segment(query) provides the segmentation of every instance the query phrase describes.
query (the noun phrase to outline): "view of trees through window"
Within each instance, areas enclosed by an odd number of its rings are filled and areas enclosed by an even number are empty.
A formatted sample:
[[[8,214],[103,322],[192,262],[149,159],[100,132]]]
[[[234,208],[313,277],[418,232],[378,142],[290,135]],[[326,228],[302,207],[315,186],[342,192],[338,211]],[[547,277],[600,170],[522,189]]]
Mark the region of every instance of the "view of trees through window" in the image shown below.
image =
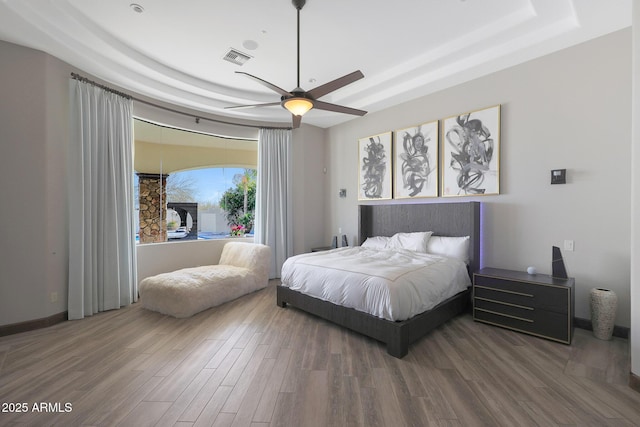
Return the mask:
[[[196,202],[198,207],[198,238],[216,238],[229,236],[233,231],[236,235],[252,233],[255,208],[256,169],[224,168],[208,168],[205,169],[177,172],[167,177],[167,203],[171,204],[183,202]]]
[[[232,235],[252,234],[255,214],[255,203],[257,170],[247,168],[205,168],[203,169],[174,172],[166,178],[166,202],[167,206],[166,221],[168,240],[177,240],[185,237],[193,226],[194,221],[189,213],[186,218],[184,222],[178,212],[170,207],[177,204],[188,203],[197,203],[197,239],[206,239],[223,238]],[[139,193],[138,179],[133,179],[136,184],[136,201]],[[136,203],[136,224],[139,224],[138,211],[139,207]]]

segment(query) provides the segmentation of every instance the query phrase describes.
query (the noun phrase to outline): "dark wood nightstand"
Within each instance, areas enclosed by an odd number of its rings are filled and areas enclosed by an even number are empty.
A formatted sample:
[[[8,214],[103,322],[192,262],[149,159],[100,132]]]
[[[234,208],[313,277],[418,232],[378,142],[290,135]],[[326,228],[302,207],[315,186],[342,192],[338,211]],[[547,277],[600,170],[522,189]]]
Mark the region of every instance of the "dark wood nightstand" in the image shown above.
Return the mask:
[[[474,320],[545,338],[567,344],[571,343],[573,332],[575,285],[574,278],[561,279],[542,274],[530,275],[524,272],[490,268],[484,268],[473,275],[473,316]]]
[[[317,252],[329,250],[334,249],[334,248],[330,246],[327,246],[323,247],[317,247],[311,248],[312,253],[313,252]]]

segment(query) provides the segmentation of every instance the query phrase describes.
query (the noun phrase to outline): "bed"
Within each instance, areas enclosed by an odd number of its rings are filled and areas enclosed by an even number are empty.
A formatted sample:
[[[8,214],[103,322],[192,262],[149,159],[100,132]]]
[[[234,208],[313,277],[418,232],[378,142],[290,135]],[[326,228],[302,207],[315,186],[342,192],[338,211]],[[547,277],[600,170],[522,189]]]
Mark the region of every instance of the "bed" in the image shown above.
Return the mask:
[[[390,320],[319,298],[291,288],[294,284],[283,278],[282,284],[277,286],[277,304],[281,307],[292,306],[387,344],[387,353],[400,359],[407,354],[409,345],[448,320],[466,310],[470,301],[470,287],[449,297],[428,310],[399,321]],[[365,242],[368,237],[383,236],[390,237],[397,233],[412,233],[430,231],[434,236],[469,237],[467,273],[470,276],[480,268],[481,206],[479,202],[457,203],[401,204],[379,205],[359,205],[359,242]]]

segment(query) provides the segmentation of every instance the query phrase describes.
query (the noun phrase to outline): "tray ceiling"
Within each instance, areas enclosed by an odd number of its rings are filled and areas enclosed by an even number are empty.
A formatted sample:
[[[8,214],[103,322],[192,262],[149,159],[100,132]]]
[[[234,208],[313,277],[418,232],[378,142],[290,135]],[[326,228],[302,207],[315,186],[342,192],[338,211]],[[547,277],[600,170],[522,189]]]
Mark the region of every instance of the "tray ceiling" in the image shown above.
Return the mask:
[[[204,1],[134,0],[142,11],[138,12],[130,0],[2,0],[0,4],[0,39],[44,51],[96,77],[136,93],[174,104],[222,116],[289,124],[291,116],[280,106],[225,111],[225,106],[273,102],[279,100],[279,95],[234,71],[242,71],[255,75],[288,90],[296,87],[296,11],[289,0]],[[627,27],[631,24],[631,0],[401,0],[309,0],[301,12],[301,86],[307,90],[358,69],[363,71],[365,78],[326,96],[321,100],[374,112],[588,40]],[[303,118],[303,123],[327,127],[358,118],[350,115],[312,110]],[[241,66],[223,59],[232,49],[249,57]]]

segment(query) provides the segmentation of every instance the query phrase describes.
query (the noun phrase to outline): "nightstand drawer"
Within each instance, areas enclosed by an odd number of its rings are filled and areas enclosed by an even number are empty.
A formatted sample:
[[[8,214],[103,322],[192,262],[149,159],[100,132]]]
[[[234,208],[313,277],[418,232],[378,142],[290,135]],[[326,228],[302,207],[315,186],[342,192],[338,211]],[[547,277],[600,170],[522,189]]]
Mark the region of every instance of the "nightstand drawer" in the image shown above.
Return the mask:
[[[534,317],[535,308],[529,305],[523,305],[506,302],[503,300],[498,300],[482,297],[474,296],[473,301],[473,305],[475,308],[492,312],[503,314],[504,316],[530,320]]]
[[[544,285],[491,277],[475,275],[474,284],[475,296],[517,304],[560,313],[567,313],[568,311],[570,293],[567,287],[558,287],[551,285]]]
[[[538,310],[531,311],[528,317],[524,317],[512,316],[504,312],[493,311],[475,306],[473,312],[474,320],[510,329],[535,335],[569,344],[571,340],[571,327],[567,314],[562,314]]]

